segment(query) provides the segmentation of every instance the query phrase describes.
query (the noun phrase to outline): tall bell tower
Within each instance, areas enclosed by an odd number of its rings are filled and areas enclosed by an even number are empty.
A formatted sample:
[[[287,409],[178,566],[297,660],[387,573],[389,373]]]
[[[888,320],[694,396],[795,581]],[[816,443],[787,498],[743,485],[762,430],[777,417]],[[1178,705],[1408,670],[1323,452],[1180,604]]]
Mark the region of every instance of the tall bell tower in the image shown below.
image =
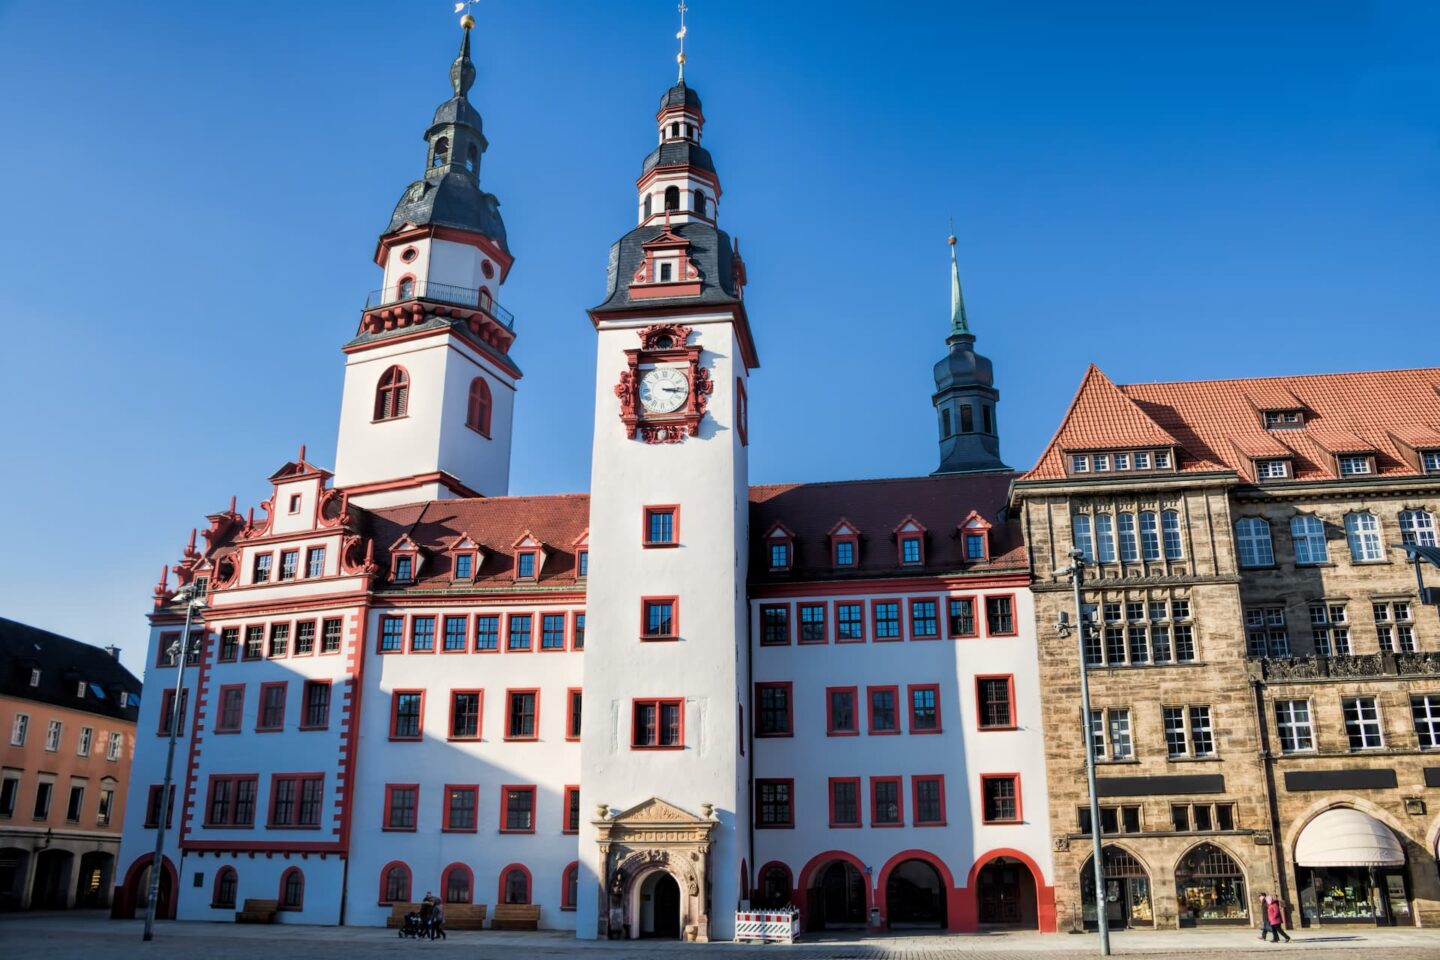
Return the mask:
[[[348,489],[352,501],[370,506],[474,495],[503,496],[508,490],[513,404],[520,371],[508,354],[516,336],[513,316],[499,304],[499,291],[513,263],[496,197],[480,188],[480,159],[488,147],[481,118],[467,97],[475,79],[470,34],[474,19],[464,16],[462,43],[449,73],[454,96],[439,106],[424,136],[427,145],[424,175],[405,190],[376,246],[375,261],[383,270],[382,287],[369,295],[355,337],[343,347],[347,356],[334,485]]]
[[[999,393],[995,385],[992,361],[974,350],[976,338],[969,325],[961,288],[955,249],[958,240],[953,234],[947,238],[950,249],[951,317],[946,356],[933,367],[936,390],[932,397],[939,423],[941,465],[932,475],[1009,469],[1000,458],[997,408]]]
[[[699,94],[685,82],[682,78],[662,95],[655,118],[658,143],[641,164],[635,226],[611,247],[605,300],[589,312],[597,334],[596,381],[587,598],[588,632],[582,741],[582,808],[588,813],[580,834],[579,936],[619,936],[621,924],[645,920],[628,912],[645,898],[646,884],[678,882],[682,922],[702,938],[729,939],[751,824],[742,740],[747,698],[748,437],[746,383],[758,363],[744,299],[745,269],[734,241],[717,226],[721,186],[711,155],[702,144],[705,119]],[[615,841],[628,830],[626,817],[668,819],[669,835],[706,836],[700,858],[658,840],[626,846]]]

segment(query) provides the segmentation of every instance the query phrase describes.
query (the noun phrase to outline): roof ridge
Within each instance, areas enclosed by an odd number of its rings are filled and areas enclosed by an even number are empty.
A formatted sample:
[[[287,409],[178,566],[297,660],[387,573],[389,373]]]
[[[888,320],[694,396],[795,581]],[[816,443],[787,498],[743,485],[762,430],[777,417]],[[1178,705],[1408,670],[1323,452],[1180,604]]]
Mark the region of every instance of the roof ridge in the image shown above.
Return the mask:
[[[1421,367],[1399,368],[1381,370],[1356,370],[1325,373],[1295,374],[1274,374],[1262,376],[1152,381],[1144,381],[1116,385],[1123,392],[1128,387],[1174,386],[1179,385],[1229,383],[1239,384],[1263,381],[1281,381],[1310,380],[1345,377],[1411,373],[1434,373],[1440,376],[1440,367]]]
[[[839,486],[859,484],[894,483],[924,480],[941,482],[961,478],[979,478],[991,475],[1015,475],[1021,472],[1007,468],[981,471],[969,471],[962,473],[940,474],[926,474],[910,476],[866,478],[858,478],[839,480],[798,481],[767,483],[751,483],[748,489],[754,489],[809,486]]]

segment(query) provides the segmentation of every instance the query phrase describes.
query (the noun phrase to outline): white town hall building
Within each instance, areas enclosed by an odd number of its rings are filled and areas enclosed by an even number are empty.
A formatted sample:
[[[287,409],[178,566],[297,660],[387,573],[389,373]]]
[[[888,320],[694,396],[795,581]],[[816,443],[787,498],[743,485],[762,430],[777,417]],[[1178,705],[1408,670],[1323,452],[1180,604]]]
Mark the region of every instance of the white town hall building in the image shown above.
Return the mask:
[[[738,248],[718,224],[722,188],[706,147],[700,96],[682,80],[664,93],[656,119],[659,138],[638,179],[637,224],[611,248],[605,300],[588,312],[596,330],[595,426],[590,494],[512,496],[507,482],[518,379],[515,320],[498,304],[512,261],[495,197],[481,189],[482,120],[466,96],[474,78],[468,25],[446,100],[428,129],[425,175],[407,187],[375,251],[385,277],[349,343],[334,474],[298,456],[272,475],[273,495],[256,509],[217,511],[156,587],[144,697],[115,899],[117,916],[143,909],[158,819],[169,818],[158,912],[188,920],[230,920],[247,899],[277,900],[283,922],[384,925],[394,907],[433,892],[449,904],[536,904],[541,927],[575,929],[578,936],[730,939],[739,905],[796,905],[806,927],[1056,927],[1032,601],[1019,526],[1004,513],[1012,472],[1000,460],[991,362],[974,352],[952,257],[952,316],[946,356],[934,367],[941,467],[932,477],[753,487],[748,480],[747,380],[760,371]],[[187,586],[204,595],[203,623],[186,667],[174,802],[160,798],[179,637]]]

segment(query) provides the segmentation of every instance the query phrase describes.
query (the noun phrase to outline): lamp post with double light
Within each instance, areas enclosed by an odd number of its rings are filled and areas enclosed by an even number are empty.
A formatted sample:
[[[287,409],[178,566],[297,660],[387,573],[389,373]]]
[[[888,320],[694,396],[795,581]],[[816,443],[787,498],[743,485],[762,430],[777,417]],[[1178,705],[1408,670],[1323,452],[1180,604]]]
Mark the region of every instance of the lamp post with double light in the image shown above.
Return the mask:
[[[150,870],[143,941],[152,941],[163,864],[165,835],[173,787],[173,767],[183,708],[185,670],[191,648],[191,627],[197,616],[205,607],[203,593],[193,581],[181,590],[177,597],[185,603],[186,615],[183,631],[168,651],[177,668],[176,684],[171,705],[170,728],[164,778],[159,797],[155,847]],[[171,897],[178,896],[178,890],[171,890]]]

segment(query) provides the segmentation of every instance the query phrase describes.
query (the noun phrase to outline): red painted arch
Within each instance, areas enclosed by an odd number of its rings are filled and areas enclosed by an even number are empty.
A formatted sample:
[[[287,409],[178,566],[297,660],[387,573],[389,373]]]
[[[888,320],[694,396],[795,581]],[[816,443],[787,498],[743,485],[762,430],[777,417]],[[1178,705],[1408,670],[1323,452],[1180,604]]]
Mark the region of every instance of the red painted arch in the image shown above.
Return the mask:
[[[379,894],[377,902],[382,905],[397,902],[411,902],[413,879],[413,873],[407,864],[402,861],[394,860],[384,864],[379,873]],[[402,896],[397,900],[387,899],[387,877],[391,870],[396,867],[404,868],[405,874],[405,889]]]
[[[796,905],[799,909],[803,928],[810,929],[810,891],[815,875],[823,868],[836,861],[847,862],[859,870],[865,882],[866,910],[867,916],[874,899],[870,875],[866,873],[865,865],[860,859],[845,851],[831,850],[816,855],[809,860],[801,870],[798,882],[793,892]]]
[[[506,879],[512,870],[518,870],[522,872],[526,882],[526,898],[524,903],[529,904],[534,902],[533,878],[531,873],[527,867],[519,863],[511,863],[501,869],[499,874],[496,904],[506,904],[505,893]]]
[[[880,911],[883,923],[888,927],[889,922],[887,896],[887,885],[893,871],[902,863],[909,860],[918,860],[935,868],[945,891],[946,905],[946,929],[953,931],[962,929],[959,923],[965,915],[963,903],[965,891],[956,887],[952,875],[944,861],[931,852],[918,849],[908,849],[893,855],[881,869],[875,891],[875,902]]]
[[[755,875],[755,884],[751,892],[752,896],[756,894],[764,894],[764,879],[767,873],[774,869],[783,870],[790,899],[792,903],[796,901],[796,888],[793,874],[788,865],[778,860],[771,860],[762,865]]]
[[[467,898],[462,903],[470,904],[474,902],[475,888],[473,871],[466,865],[460,862],[455,862],[450,864],[442,870],[440,881],[440,898],[442,903],[449,903],[448,896],[449,881],[451,874],[459,871],[467,877]]]
[[[977,856],[969,872],[961,901],[961,926],[955,928],[968,932],[978,930],[978,905],[977,886],[979,873],[987,863],[1001,857],[1014,859],[1025,865],[1030,872],[1035,884],[1038,932],[1056,932],[1056,907],[1054,885],[1045,886],[1041,867],[1027,854],[1014,848],[995,848]]]
[[[138,886],[143,870],[153,862],[153,853],[146,853],[137,858],[128,869],[123,882],[116,890],[112,906],[112,918],[133,918],[137,904],[140,898]],[[167,856],[162,858],[162,868],[170,884],[170,895],[168,901],[157,906],[157,917],[163,919],[174,919],[176,915],[176,903],[179,891],[177,870],[173,862]]]

